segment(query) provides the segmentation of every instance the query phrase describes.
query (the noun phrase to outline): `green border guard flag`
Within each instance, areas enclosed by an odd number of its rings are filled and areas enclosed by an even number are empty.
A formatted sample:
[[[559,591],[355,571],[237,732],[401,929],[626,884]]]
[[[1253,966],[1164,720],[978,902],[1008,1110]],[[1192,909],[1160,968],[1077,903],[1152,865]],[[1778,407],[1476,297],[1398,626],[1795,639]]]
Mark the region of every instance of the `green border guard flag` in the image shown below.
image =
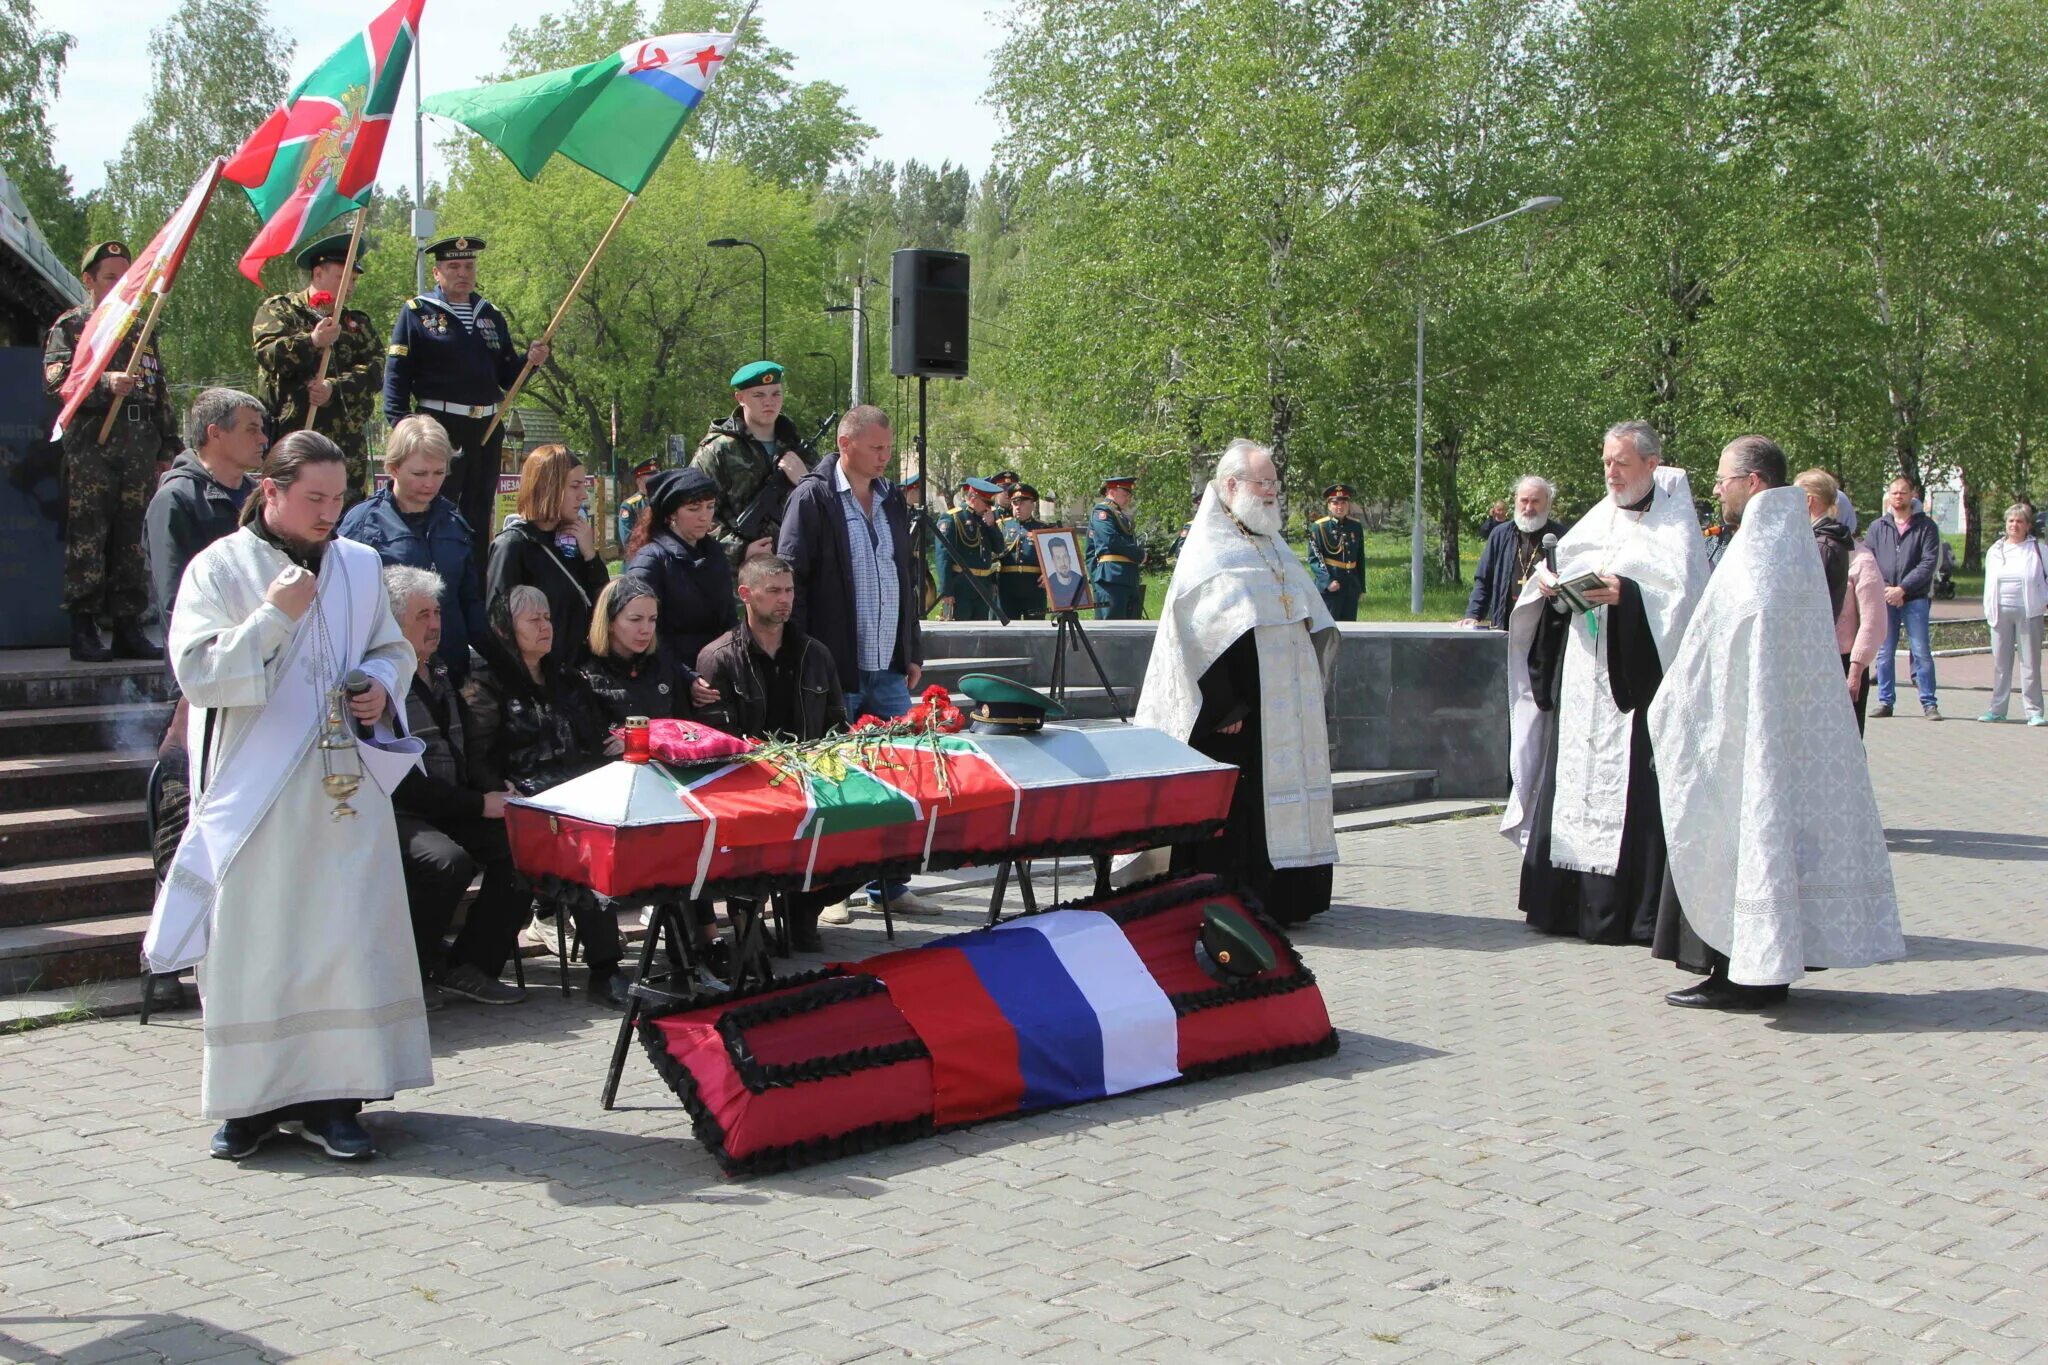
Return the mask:
[[[423,110],[462,124],[496,146],[529,181],[558,152],[632,194],[638,194],[658,166],[736,43],[737,33],[665,34],[628,45],[610,56],[589,64],[428,98]]]

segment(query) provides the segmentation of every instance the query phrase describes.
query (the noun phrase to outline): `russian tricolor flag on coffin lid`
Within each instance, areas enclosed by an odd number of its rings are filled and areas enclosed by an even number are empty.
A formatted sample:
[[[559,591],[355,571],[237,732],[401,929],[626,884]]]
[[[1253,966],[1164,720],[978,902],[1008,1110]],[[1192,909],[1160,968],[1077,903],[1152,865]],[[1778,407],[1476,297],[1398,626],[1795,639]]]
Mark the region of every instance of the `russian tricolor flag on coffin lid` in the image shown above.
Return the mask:
[[[897,1007],[932,1053],[935,1124],[940,1126],[1099,1098],[1178,1079],[1178,1024],[1174,1007],[1114,919],[1096,910],[1060,910],[947,939],[943,944],[870,958],[861,969],[883,981]]]

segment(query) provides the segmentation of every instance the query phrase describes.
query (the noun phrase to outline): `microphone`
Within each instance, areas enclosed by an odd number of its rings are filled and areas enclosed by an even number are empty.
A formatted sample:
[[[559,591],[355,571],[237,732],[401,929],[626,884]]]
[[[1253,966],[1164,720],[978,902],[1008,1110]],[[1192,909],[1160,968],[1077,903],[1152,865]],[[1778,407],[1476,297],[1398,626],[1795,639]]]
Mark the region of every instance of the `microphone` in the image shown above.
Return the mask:
[[[1545,566],[1555,581],[1558,576],[1556,551],[1558,542],[1558,538],[1555,533],[1545,533],[1540,542],[1540,547],[1544,557]],[[1553,597],[1550,602],[1552,609],[1562,614],[1569,612],[1570,608],[1558,597]]]
[[[373,681],[363,670],[358,669],[349,671],[343,681],[343,691],[352,700],[367,693],[373,685]],[[373,737],[372,727],[357,720],[355,725],[358,732],[364,739]]]

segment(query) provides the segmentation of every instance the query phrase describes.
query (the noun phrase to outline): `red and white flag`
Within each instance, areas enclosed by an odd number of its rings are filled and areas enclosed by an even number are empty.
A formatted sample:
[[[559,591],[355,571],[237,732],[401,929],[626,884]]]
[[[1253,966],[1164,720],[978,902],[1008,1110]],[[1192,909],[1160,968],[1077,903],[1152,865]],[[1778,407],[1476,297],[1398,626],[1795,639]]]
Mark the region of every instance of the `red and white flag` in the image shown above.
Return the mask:
[[[117,350],[154,297],[168,293],[218,181],[226,159],[216,157],[206,168],[171,218],[162,226],[119,281],[94,310],[76,345],[67,377],[60,391],[63,404],[50,438],[57,441],[102,376]]]

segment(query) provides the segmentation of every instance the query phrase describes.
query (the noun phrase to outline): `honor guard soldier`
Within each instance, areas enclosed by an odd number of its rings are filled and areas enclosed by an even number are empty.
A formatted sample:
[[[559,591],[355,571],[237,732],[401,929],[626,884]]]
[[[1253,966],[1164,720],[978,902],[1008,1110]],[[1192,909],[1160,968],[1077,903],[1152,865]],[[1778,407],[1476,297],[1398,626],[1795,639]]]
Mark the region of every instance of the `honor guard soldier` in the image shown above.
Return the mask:
[[[314,415],[313,429],[333,440],[344,452],[349,506],[367,497],[368,464],[364,428],[372,416],[383,377],[383,354],[372,320],[366,313],[348,308],[336,319],[333,304],[348,256],[349,234],[336,234],[309,245],[294,259],[311,276],[305,289],[264,299],[252,323],[253,346],[274,439],[304,427],[309,401]],[[315,385],[323,353],[329,356],[325,380]],[[359,250],[353,273],[364,273]]]
[[[999,600],[1005,613],[1013,619],[1042,619],[1046,613],[1046,595],[1041,584],[1038,551],[1030,532],[1045,528],[1046,524],[1038,518],[1038,494],[1033,486],[1019,482],[1011,490],[1011,516],[998,522],[1003,540],[998,579]]]
[[[637,491],[618,503],[616,515],[617,544],[623,558],[636,521],[646,506],[646,497],[650,479],[660,468],[660,460],[653,458],[640,461],[632,469]]]
[[[924,479],[922,473],[912,470],[905,474],[898,486],[904,498],[909,517],[912,557],[921,586],[921,596],[917,614],[921,618],[929,614],[939,600],[930,557],[932,532],[931,520],[924,507]]]
[[[482,238],[458,236],[435,241],[424,248],[432,258],[436,289],[413,298],[399,311],[388,348],[383,387],[384,416],[393,425],[416,410],[434,417],[443,427],[458,455],[446,492],[466,519],[474,539],[474,563],[487,562],[504,433],[502,422],[484,439],[498,413],[502,395],[528,361],[545,365],[550,347],[539,340],[517,349],[506,319],[496,307],[476,293],[476,258],[486,245]]]
[[[134,331],[116,350],[62,436],[67,511],[63,607],[71,614],[71,657],[93,663],[114,658],[156,659],[164,656],[142,631],[141,619],[150,602],[143,541],[145,513],[158,476],[158,463],[183,450],[169,402],[167,381],[152,339],[135,366]],[[89,301],[60,315],[47,333],[44,374],[47,392],[58,393],[69,375],[76,348],[94,309],[122,278],[132,261],[128,248],[120,241],[103,241],[87,249],[80,270]],[[114,635],[111,649],[100,634],[100,617],[112,622]],[[111,409],[114,419],[103,444],[99,435]]]
[[[1014,492],[1020,482],[1020,476],[1013,470],[1003,470],[992,476],[990,481],[998,485],[1000,491],[994,498],[998,524],[1012,516]]]
[[[994,499],[1001,487],[990,480],[968,476],[960,484],[962,504],[935,519],[935,571],[941,595],[942,619],[976,621],[995,619],[997,563],[1004,545],[994,515]]]
[[[1354,494],[1349,486],[1337,482],[1324,490],[1328,515],[1313,522],[1308,535],[1309,565],[1313,578],[1334,620],[1355,621],[1364,586],[1363,527],[1350,516]]]
[[[1197,496],[1192,500],[1190,516],[1181,527],[1167,556],[1167,563],[1169,567],[1175,566],[1192,528],[1194,513],[1199,510],[1201,498]]]
[[[735,567],[748,558],[775,553],[785,503],[795,487],[809,472],[812,450],[792,421],[784,415],[783,367],[763,359],[741,367],[730,379],[737,406],[730,416],[712,424],[693,456],[692,465],[710,476],[718,491],[715,518],[717,536]]]
[[[1141,571],[1146,553],[1136,537],[1130,509],[1135,499],[1135,477],[1113,476],[1102,483],[1101,496],[1091,513],[1087,554],[1090,577],[1095,589],[1098,619],[1142,619],[1144,596]]]

